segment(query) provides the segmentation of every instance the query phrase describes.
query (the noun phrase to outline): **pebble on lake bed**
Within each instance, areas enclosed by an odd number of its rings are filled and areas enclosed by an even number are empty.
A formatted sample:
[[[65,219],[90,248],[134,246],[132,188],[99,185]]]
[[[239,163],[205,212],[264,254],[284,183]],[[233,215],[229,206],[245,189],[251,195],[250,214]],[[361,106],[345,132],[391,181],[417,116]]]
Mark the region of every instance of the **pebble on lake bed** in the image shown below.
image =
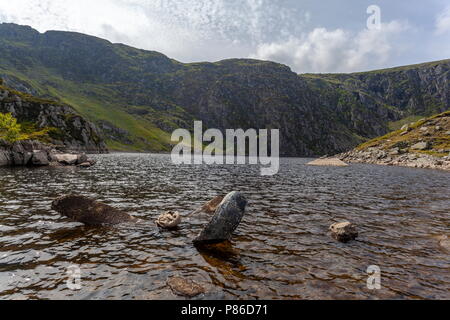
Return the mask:
[[[439,243],[440,247],[441,247],[446,250],[450,252],[450,240],[447,236],[443,236],[442,238],[441,236]]]
[[[358,237],[358,232],[356,229],[355,225],[347,221],[345,222],[336,223],[332,225],[331,225],[329,229],[330,229],[333,238],[341,242],[345,243],[354,240]]]
[[[181,215],[177,212],[169,211],[159,216],[157,220],[156,219],[156,224],[160,227],[164,229],[172,229],[177,227],[181,222]]]
[[[167,280],[167,285],[170,287],[174,294],[191,298],[206,292],[205,289],[194,281],[186,279],[179,277],[172,277]]]

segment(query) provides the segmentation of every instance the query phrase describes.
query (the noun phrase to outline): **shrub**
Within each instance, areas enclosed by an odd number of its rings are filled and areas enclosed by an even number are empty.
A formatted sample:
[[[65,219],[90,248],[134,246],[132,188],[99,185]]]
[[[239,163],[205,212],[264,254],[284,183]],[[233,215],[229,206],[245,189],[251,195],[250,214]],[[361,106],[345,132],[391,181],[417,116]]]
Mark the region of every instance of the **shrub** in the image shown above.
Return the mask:
[[[14,118],[11,113],[7,113],[7,114],[0,113],[0,138],[1,138],[9,142],[14,142],[20,139],[21,137],[21,128],[20,124],[17,123],[17,119]]]

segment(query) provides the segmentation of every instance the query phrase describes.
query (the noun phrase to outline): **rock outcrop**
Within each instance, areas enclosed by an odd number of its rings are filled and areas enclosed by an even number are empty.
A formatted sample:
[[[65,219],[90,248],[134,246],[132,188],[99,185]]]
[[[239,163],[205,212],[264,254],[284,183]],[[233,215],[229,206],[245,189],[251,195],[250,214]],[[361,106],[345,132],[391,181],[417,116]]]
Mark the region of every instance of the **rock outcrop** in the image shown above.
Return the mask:
[[[89,167],[95,164],[94,160],[88,158],[87,154],[81,153],[70,154],[68,153],[63,153],[46,144],[36,141],[30,140],[18,141],[12,144],[0,139],[0,167],[5,166],[39,166],[78,165],[84,167]]]
[[[0,113],[9,113],[21,123],[31,125],[37,130],[48,129],[48,132],[45,138],[46,142],[56,146],[59,149],[81,152],[98,153],[107,153],[108,151],[106,146],[97,127],[92,123],[88,121],[78,114],[69,106],[54,101],[42,99],[20,92],[14,90],[10,88],[0,85]]]
[[[64,196],[53,201],[52,205],[52,209],[74,221],[83,223],[87,225],[114,225],[124,223],[131,223],[139,221],[138,219],[122,211],[105,204],[83,196]]]
[[[245,209],[247,204],[247,201],[243,194],[239,192],[230,192],[223,200],[220,204],[211,220],[194,240],[195,244],[222,242],[230,239],[232,235],[239,225],[245,213]]]
[[[450,128],[450,111],[406,125],[400,130],[370,141],[351,151],[338,155],[340,159],[346,162],[357,163],[366,163],[393,166],[401,166],[417,168],[426,168],[450,171],[450,136],[447,132]]]

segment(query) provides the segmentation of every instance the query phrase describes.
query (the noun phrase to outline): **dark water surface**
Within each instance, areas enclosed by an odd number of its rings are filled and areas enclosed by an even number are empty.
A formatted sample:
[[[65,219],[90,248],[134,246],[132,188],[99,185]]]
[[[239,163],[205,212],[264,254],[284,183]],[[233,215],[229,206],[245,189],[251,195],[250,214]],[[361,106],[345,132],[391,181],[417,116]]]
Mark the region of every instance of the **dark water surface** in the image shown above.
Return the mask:
[[[273,177],[260,177],[258,166],[173,166],[168,155],[113,154],[97,156],[98,164],[90,169],[66,168],[0,168],[0,299],[177,299],[166,285],[167,278],[174,275],[190,278],[203,285],[208,293],[197,298],[230,299],[253,298],[276,299],[429,299],[450,299],[450,253],[439,247],[438,237],[450,234],[450,174],[439,171],[364,165],[354,165],[348,168],[306,167],[307,159],[282,159],[280,174]],[[233,190],[243,191],[249,200],[247,213],[232,242],[214,250],[197,250],[190,241],[208,220],[208,215],[200,214],[184,220],[179,231],[160,232],[152,221],[167,209],[187,213],[219,194],[225,194]],[[96,198],[148,221],[139,226],[125,225],[116,227],[90,228],[69,221],[50,209],[53,198],[69,193],[80,194]],[[361,238],[348,244],[340,244],[331,239],[327,230],[330,224],[348,219],[358,225]],[[78,292],[67,289],[67,267],[78,264],[81,268],[82,288]],[[370,290],[366,288],[367,267],[378,264],[382,271],[381,290]]]

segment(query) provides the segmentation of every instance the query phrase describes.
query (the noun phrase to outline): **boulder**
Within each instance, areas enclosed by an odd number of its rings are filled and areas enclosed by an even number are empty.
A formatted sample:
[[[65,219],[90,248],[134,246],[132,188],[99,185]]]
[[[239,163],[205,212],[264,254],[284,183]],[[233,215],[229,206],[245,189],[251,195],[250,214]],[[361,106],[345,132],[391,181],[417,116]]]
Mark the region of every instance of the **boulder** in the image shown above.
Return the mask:
[[[428,142],[420,142],[416,144],[414,144],[411,148],[414,150],[425,150],[429,149],[430,146]]]
[[[69,218],[77,222],[83,223],[87,225],[100,225],[105,224],[112,225],[130,222],[136,222],[139,220],[124,212],[102,203],[83,196],[70,196],[64,196],[53,201],[52,205],[52,209]]]
[[[167,284],[171,289],[174,294],[191,298],[201,294],[205,292],[205,289],[194,281],[179,277],[172,277],[167,280]]]
[[[345,243],[354,240],[358,237],[358,232],[353,224],[347,221],[344,222],[336,223],[330,226],[330,230],[333,238],[341,242]]]
[[[174,212],[170,211],[159,216],[157,220],[156,219],[156,223],[160,228],[167,229],[173,229],[177,227],[181,222],[181,216],[178,212]]]
[[[194,244],[218,242],[222,242],[230,239],[233,233],[239,225],[245,213],[245,209],[247,204],[247,201],[243,194],[239,192],[230,192],[223,200],[218,207],[212,219],[211,220],[194,240]]]
[[[33,151],[31,159],[31,164],[35,166],[45,166],[49,165],[49,162],[47,152],[38,150],[34,151]]]
[[[396,148],[391,149],[389,152],[390,155],[399,155],[400,153],[400,148],[396,147]]]
[[[77,163],[78,159],[78,155],[74,154],[54,154],[53,156],[56,161],[62,164],[67,165],[74,165]]]
[[[78,164],[78,165],[83,163],[87,163],[89,160],[86,154],[84,153],[82,153],[77,155],[77,159],[76,164]]]

